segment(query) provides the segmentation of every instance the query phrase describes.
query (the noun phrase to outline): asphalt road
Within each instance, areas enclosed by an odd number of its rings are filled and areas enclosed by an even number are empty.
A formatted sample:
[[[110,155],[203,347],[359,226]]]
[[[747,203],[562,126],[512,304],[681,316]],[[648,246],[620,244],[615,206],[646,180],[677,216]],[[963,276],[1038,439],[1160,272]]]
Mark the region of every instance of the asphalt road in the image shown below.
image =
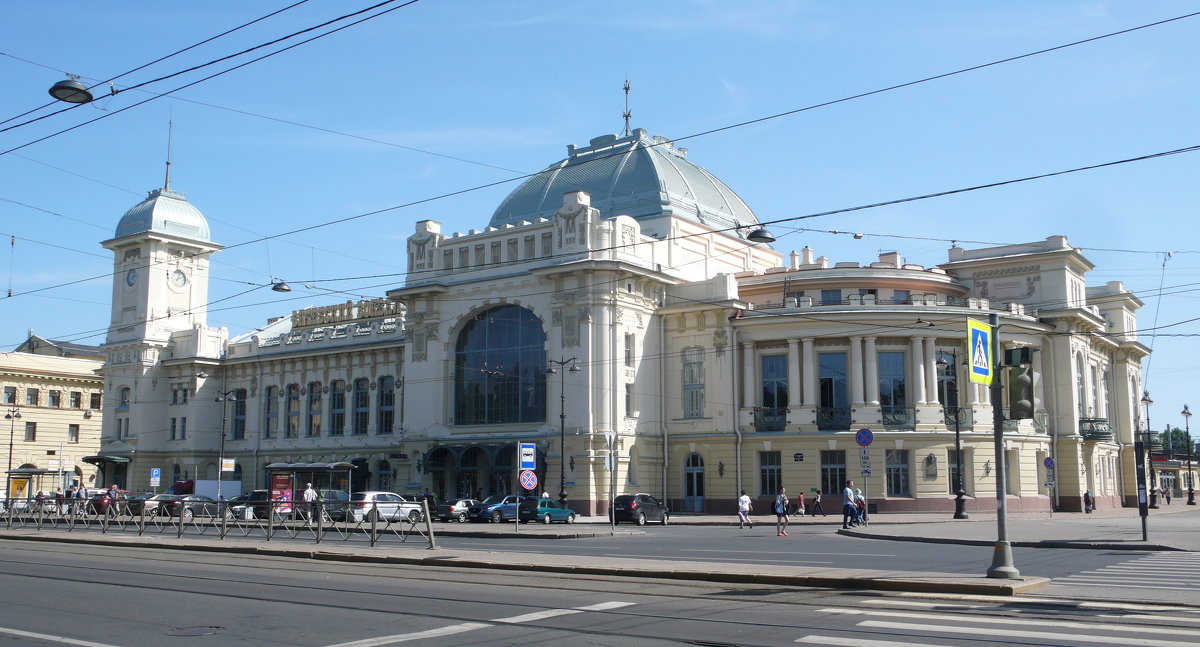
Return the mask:
[[[8,593],[0,611],[0,644],[129,647],[174,645],[286,645],[302,647],[378,647],[409,642],[424,645],[776,645],[819,644],[870,647],[917,645],[1004,644],[1194,646],[1200,638],[1200,612],[1123,604],[1038,603],[1019,600],[941,600],[909,595],[866,595],[846,592],[695,582],[548,576],[494,571],[348,564],[255,556],[20,542],[0,543],[0,585]]]

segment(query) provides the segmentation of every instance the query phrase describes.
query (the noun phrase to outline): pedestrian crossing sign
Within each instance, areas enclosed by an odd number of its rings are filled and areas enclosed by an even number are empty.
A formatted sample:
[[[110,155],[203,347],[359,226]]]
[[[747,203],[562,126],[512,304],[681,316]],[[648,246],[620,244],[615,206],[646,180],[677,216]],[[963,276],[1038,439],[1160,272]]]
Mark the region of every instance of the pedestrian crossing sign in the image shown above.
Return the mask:
[[[971,319],[967,319],[967,334],[970,359],[969,364],[969,370],[970,382],[987,385],[991,385],[994,377],[994,371],[991,348],[993,331],[989,324]]]

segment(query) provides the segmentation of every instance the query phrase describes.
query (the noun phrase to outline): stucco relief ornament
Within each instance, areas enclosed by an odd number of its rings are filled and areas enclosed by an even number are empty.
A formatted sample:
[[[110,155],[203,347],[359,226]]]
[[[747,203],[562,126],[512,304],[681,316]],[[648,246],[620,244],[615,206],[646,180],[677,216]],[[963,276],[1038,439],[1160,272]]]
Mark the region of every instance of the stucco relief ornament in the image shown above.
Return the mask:
[[[591,323],[592,319],[591,310],[589,306],[580,306],[578,312],[579,317],[579,321],[586,323]]]
[[[256,376],[251,378],[250,387],[249,393],[252,398],[257,396],[258,379]]]
[[[1022,298],[1029,297],[1035,294],[1036,290],[1036,285],[1040,280],[1040,276],[1030,276],[1026,278],[1026,290],[1022,297]]]
[[[988,281],[977,281],[976,283],[978,291],[978,296],[981,298],[990,298],[988,288]]]
[[[561,308],[554,308],[552,311],[552,326],[557,327],[561,327],[563,323],[563,317]]]
[[[713,341],[716,357],[722,357],[725,353],[728,343],[728,331],[723,328],[713,332]]]

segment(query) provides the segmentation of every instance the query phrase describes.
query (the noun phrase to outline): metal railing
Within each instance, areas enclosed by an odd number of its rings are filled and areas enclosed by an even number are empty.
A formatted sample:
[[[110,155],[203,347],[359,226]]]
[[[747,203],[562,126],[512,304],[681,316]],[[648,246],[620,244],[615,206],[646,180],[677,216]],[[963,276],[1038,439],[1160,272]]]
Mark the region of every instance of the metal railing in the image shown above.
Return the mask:
[[[184,536],[205,536],[262,539],[311,539],[318,544],[326,541],[365,542],[373,547],[384,540],[405,542],[418,537],[427,541],[429,550],[437,548],[428,503],[396,505],[391,503],[326,501],[308,503],[283,500],[252,502],[185,502],[168,511],[155,507],[147,509],[142,501],[130,500],[104,503],[88,500],[31,497],[0,500],[0,521],[6,529],[50,529],[107,533],[114,532]]]
[[[1080,418],[1079,423],[1080,434],[1086,441],[1093,441],[1108,442],[1113,440],[1114,436],[1108,418]]]
[[[907,407],[884,406],[880,408],[880,424],[887,430],[897,430],[908,431],[915,430],[916,426],[916,409]]]
[[[819,430],[848,430],[851,424],[851,409],[843,407],[822,407],[815,409],[816,419],[816,425]]]
[[[755,430],[759,432],[784,431],[786,427],[788,410],[784,408],[759,408],[754,411],[754,422]]]

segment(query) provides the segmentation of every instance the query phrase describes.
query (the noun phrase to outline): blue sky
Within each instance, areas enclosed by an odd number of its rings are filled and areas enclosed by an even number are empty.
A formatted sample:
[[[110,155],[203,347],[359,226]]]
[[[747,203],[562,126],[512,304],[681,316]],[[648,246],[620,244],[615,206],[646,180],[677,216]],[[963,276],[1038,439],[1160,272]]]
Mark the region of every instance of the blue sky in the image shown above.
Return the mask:
[[[565,156],[565,146],[622,130],[623,80],[631,80],[632,126],[683,141],[691,159],[724,180],[766,221],[1063,170],[1200,144],[1196,117],[1200,16],[918,85],[697,137],[692,135],[865,92],[1199,11],[1197,2],[1015,2],[993,3],[605,1],[560,3],[423,0],[349,29],[0,157],[0,234],[19,238],[0,258],[0,278],[15,296],[0,300],[0,349],[16,346],[30,328],[44,336],[98,344],[108,323],[111,255],[100,247],[124,212],[162,184],[168,120],[174,120],[172,184],[208,217],[216,240],[230,248],[214,257],[212,299],[223,299],[279,276],[297,289],[287,296],[260,289],[213,306],[209,322],[242,333],[298,308],[343,299],[327,289],[375,297],[403,281],[404,242],[417,220],[438,219],[446,233],[484,227],[513,182],[263,242],[246,243],[268,235],[423,200],[532,173]],[[868,262],[885,250],[899,250],[909,262],[930,265],[946,261],[946,240],[905,240],[892,235],[1014,244],[1063,233],[1097,265],[1091,285],[1121,279],[1145,301],[1140,326],[1164,326],[1196,317],[1198,277],[1198,152],[774,227],[783,253],[809,245],[832,260]],[[290,4],[283,1],[9,3],[0,30],[1,120],[48,103],[47,88],[69,71],[95,83]],[[232,53],[371,4],[312,0],[268,20],[118,80],[123,88]],[[1193,337],[1145,337],[1157,352],[1149,368],[1153,426],[1176,423],[1200,372],[1192,360]],[[0,134],[0,150],[9,150],[152,96],[134,90]],[[195,72],[146,87],[163,93],[205,75]],[[794,230],[800,227],[879,234],[862,238]],[[1162,333],[1200,334],[1200,325],[1190,321]]]

